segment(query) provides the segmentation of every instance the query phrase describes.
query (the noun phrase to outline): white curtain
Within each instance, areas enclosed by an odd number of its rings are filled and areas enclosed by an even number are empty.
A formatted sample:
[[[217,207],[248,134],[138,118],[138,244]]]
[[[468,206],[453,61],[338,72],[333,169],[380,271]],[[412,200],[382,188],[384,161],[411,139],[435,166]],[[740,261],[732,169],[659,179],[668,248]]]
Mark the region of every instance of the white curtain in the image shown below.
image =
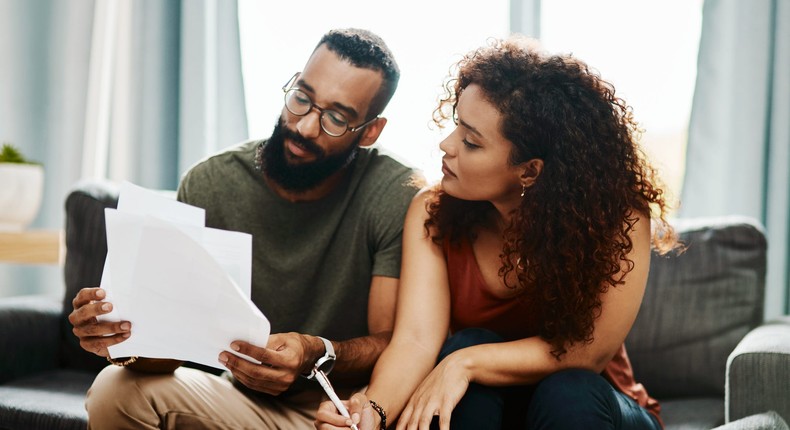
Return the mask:
[[[175,188],[180,175],[191,165],[206,155],[248,137],[242,81],[236,1],[190,0],[182,2],[164,2],[157,0],[98,0],[96,4],[88,108],[83,175],[131,180],[152,188]]]
[[[45,191],[41,212],[31,228],[58,229],[63,225],[63,202],[72,184],[83,177],[101,177],[134,182],[147,187],[174,189],[181,174],[196,161],[218,149],[247,138],[247,130],[239,49],[236,0],[191,0],[175,1],[141,0],[0,0],[0,141],[13,143],[32,159],[45,164]],[[62,284],[59,268],[0,265],[0,296],[40,293],[61,294]]]
[[[541,35],[541,0],[510,0],[510,33],[519,33],[534,38],[539,39]]]
[[[697,78],[689,131],[686,173],[681,206],[681,216],[698,216],[740,214],[755,217],[766,226],[769,250],[765,316],[769,318],[788,313],[788,282],[790,231],[790,0],[705,0],[704,5]]]

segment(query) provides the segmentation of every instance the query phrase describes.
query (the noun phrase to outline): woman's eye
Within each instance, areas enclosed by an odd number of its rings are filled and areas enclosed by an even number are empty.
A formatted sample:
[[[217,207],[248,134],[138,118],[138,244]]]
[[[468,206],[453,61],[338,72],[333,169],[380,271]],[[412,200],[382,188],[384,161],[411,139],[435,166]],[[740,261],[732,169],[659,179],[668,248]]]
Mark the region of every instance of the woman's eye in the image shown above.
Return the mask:
[[[469,149],[476,149],[480,148],[480,146],[469,141],[465,139],[462,140],[462,141],[465,147]]]

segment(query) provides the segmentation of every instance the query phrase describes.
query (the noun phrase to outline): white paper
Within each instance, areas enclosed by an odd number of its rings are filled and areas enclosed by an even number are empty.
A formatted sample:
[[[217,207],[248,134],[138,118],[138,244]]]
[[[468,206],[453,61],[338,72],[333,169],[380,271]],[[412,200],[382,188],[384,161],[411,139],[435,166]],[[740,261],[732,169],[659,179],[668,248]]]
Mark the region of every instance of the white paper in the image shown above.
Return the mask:
[[[222,369],[217,359],[222,350],[241,355],[229,349],[233,340],[241,340],[260,346],[266,345],[270,331],[270,323],[250,299],[251,269],[251,235],[203,227],[204,212],[142,188],[128,185],[121,188],[118,210],[106,209],[108,253],[101,285],[107,290],[108,300],[114,304],[113,312],[104,316],[102,320],[129,320],[132,324],[132,334],[126,341],[108,348],[112,357],[137,356],[186,360]]]
[[[160,192],[155,192],[125,181],[119,187],[118,211],[139,215],[151,215],[173,223],[177,225],[189,225],[199,227],[205,226],[205,209],[195,207],[165,196]]]

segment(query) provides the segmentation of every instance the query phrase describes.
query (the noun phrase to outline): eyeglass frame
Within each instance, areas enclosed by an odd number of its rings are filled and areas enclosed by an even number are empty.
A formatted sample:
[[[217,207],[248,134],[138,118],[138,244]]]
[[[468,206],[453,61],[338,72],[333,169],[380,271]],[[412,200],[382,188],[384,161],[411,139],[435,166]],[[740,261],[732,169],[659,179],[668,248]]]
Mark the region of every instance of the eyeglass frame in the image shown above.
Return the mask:
[[[340,137],[344,135],[348,132],[354,133],[369,125],[381,117],[378,115],[363,123],[351,128],[346,115],[333,109],[322,108],[315,103],[311,97],[300,88],[294,86],[301,72],[296,72],[282,87],[284,94],[284,104],[287,111],[292,114],[301,117],[306,116],[314,109],[319,112],[319,124],[321,128],[328,136],[335,137]],[[303,114],[299,114],[292,111],[288,106],[287,98],[290,91],[299,91],[305,95],[310,102],[310,108]],[[324,115],[328,112],[332,112],[336,113],[344,118],[346,122],[346,129],[341,133],[337,135],[329,132],[323,124]]]

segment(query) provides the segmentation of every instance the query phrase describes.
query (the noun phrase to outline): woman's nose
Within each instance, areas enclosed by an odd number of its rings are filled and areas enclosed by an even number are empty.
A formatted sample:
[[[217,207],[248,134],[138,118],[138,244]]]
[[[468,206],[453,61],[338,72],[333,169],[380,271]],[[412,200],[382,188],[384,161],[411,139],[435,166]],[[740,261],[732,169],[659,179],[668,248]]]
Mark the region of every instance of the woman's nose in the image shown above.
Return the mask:
[[[450,134],[450,135],[440,142],[439,149],[446,154],[451,157],[455,155],[455,146],[452,141],[454,133]]]

